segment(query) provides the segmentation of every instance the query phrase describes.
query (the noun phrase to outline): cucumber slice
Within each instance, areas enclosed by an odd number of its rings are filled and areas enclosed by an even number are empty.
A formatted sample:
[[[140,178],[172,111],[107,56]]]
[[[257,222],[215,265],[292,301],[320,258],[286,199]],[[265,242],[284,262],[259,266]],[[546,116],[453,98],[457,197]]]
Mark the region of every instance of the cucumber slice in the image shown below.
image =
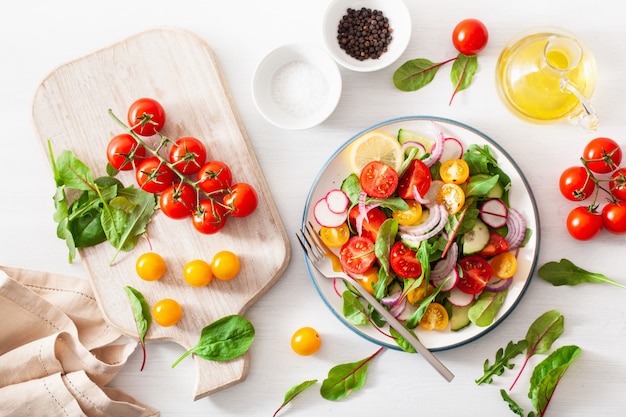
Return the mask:
[[[461,307],[453,305],[450,305],[450,317],[449,321],[452,331],[458,331],[466,327],[470,324],[470,320],[468,314],[468,312],[472,304],[465,306]]]
[[[419,143],[423,145],[426,153],[430,153],[435,142],[434,140],[421,136],[416,133],[412,131],[400,128],[398,132],[398,140],[401,145],[407,142],[415,142]],[[420,153],[418,153],[418,157],[421,157],[423,155]]]
[[[479,219],[476,219],[476,223],[472,229],[463,235],[463,254],[468,255],[480,252],[486,247],[489,242],[490,238],[490,234],[489,229],[486,224]]]

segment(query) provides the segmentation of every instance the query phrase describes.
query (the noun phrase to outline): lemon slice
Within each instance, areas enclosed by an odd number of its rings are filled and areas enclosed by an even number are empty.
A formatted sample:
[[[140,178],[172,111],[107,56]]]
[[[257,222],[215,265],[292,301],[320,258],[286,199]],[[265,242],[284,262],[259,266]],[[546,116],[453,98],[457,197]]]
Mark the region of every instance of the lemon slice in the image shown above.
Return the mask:
[[[353,142],[351,146],[350,161],[353,171],[358,174],[370,161],[380,161],[392,167],[397,171],[399,170],[403,161],[403,154],[401,145],[395,137],[386,133],[378,131],[372,131],[362,135]]]

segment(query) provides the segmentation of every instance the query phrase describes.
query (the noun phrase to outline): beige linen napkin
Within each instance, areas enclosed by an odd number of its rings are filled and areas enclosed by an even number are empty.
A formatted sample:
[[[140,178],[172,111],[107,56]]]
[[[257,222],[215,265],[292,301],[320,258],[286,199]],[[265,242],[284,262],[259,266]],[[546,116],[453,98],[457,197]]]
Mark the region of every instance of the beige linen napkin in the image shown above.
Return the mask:
[[[69,416],[103,417],[107,416],[150,417],[159,416],[158,411],[115,389],[106,386],[117,374],[138,344],[134,341],[128,340],[105,322],[99,310],[89,283],[85,280],[68,276],[0,266],[0,417]]]

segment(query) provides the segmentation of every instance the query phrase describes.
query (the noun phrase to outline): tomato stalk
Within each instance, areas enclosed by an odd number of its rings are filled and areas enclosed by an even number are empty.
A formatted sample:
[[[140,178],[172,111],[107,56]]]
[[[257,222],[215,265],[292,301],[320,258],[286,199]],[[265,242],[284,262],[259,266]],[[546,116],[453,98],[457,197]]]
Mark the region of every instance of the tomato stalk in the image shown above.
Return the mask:
[[[606,182],[610,180],[604,180],[598,179],[590,169],[589,170],[588,164],[589,162],[600,161],[604,161],[608,163],[604,158],[597,160],[587,160],[581,157],[580,159],[583,166],[588,175],[588,177],[584,184],[580,189],[575,192],[582,193],[589,180],[593,181],[596,186],[594,194],[594,198],[592,202],[589,206],[589,210],[592,212],[595,212],[599,206],[598,199],[599,194],[600,190],[604,191],[608,195],[612,202],[616,202],[617,200],[610,191],[601,185],[602,182]],[[604,155],[610,160],[611,153]],[[619,175],[623,178],[623,173]]]

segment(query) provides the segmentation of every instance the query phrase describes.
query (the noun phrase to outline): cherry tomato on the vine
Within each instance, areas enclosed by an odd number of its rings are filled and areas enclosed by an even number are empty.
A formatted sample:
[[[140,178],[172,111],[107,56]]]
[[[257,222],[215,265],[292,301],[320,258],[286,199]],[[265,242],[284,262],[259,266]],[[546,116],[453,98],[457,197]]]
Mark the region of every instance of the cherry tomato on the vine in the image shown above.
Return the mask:
[[[488,41],[489,36],[486,26],[480,21],[476,19],[465,19],[457,24],[454,29],[452,35],[452,41],[456,49],[461,53],[467,55],[473,55],[478,53],[484,49]]]
[[[213,257],[211,263],[211,268],[214,276],[218,279],[227,281],[236,277],[239,273],[241,264],[238,256],[233,252],[225,250],[216,253]]]
[[[588,207],[584,206],[578,206],[571,211],[568,216],[566,222],[567,229],[572,237],[578,240],[589,240],[596,236],[601,230],[603,226],[603,220],[601,215]]]
[[[204,234],[212,234],[216,233],[224,227],[228,218],[227,213],[227,209],[220,204],[208,199],[201,201],[199,205],[196,207],[192,216],[192,223],[195,229]]]
[[[170,161],[179,172],[186,175],[197,173],[205,163],[207,155],[206,147],[201,141],[193,137],[184,137],[179,139],[171,146],[169,154]]]
[[[226,194],[224,194],[222,203],[230,208],[230,215],[234,217],[245,217],[251,214],[256,208],[258,204],[258,197],[254,188],[250,185],[246,183],[236,183],[230,187]]]
[[[594,172],[599,173],[609,173],[617,169],[622,160],[622,151],[618,143],[612,139],[604,137],[597,137],[599,138],[592,139],[584,148],[582,157],[586,162],[589,169]]]
[[[380,161],[371,161],[362,168],[359,179],[361,187],[366,194],[374,198],[386,198],[391,196],[395,191],[397,187],[399,179],[397,171],[392,167]]]
[[[124,133],[115,136],[110,140],[107,149],[107,158],[110,165],[118,171],[125,171],[134,169],[137,164],[145,158],[147,153],[146,148],[138,144],[136,140],[129,134]]]
[[[626,202],[621,201],[614,203],[609,203],[604,206],[602,210],[602,219],[604,228],[608,231],[615,234],[626,234]]]
[[[310,327],[303,327],[295,332],[292,336],[291,343],[292,350],[299,355],[308,356],[317,352],[321,346],[321,339],[319,333],[314,329]]]
[[[612,195],[619,200],[626,200],[626,168],[620,168],[611,175],[611,179],[609,183],[609,189]]]
[[[131,104],[129,108],[127,117],[129,125],[135,133],[141,136],[152,136],[162,129],[166,120],[166,114],[161,104],[153,98],[140,98]]]
[[[166,273],[166,264],[164,259],[158,254],[154,252],[148,252],[139,256],[136,262],[136,271],[139,277],[147,281],[153,281],[158,280]]]
[[[151,157],[142,161],[136,169],[136,180],[139,187],[145,191],[152,193],[160,193],[170,186],[176,180],[176,175],[168,166],[163,163],[156,157]]]
[[[573,166],[564,170],[559,179],[559,187],[562,195],[569,200],[574,201],[582,201],[591,196],[595,189],[595,184],[588,172],[583,166]]]
[[[170,186],[161,192],[159,199],[159,204],[160,208],[166,216],[175,219],[182,219],[190,216],[197,205],[197,195],[194,187],[186,183],[178,183]]]
[[[232,173],[228,165],[223,162],[217,160],[213,160],[204,164],[199,171],[197,175],[198,187],[203,191],[207,193],[222,193],[230,187],[233,178]]]
[[[160,325],[164,327],[168,327],[177,324],[180,320],[182,316],[183,311],[181,306],[177,301],[172,299],[167,298],[159,301],[154,305],[153,310],[153,317],[156,322]]]

